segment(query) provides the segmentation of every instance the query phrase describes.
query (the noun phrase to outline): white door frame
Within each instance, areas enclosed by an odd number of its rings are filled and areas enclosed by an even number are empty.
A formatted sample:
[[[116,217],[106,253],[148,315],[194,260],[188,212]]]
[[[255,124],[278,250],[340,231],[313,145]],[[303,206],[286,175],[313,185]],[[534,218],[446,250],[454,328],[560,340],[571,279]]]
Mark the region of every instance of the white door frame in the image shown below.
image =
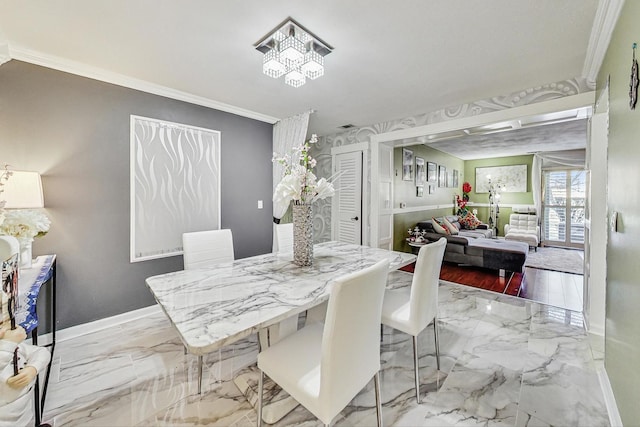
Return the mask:
[[[352,144],[331,148],[332,164],[332,174],[336,172],[336,155],[357,152],[362,152],[362,210],[361,233],[363,245],[369,245],[369,235],[368,228],[370,227],[369,212],[370,201],[369,196],[371,192],[367,185],[369,181],[369,168],[368,164],[369,152],[369,142],[363,142]],[[336,224],[338,217],[337,204],[332,200],[331,224]],[[336,241],[336,227],[331,226],[331,239]]]
[[[609,107],[609,83],[608,81],[595,106],[593,115],[590,121],[591,126],[587,150],[587,168],[590,173],[589,199],[586,208],[589,214],[585,224],[585,241],[589,241],[589,246],[585,248],[585,267],[583,284],[584,288],[583,315],[588,333],[601,336],[605,335],[607,268],[606,255],[608,240],[608,224],[607,187],[608,183],[607,166]],[[594,204],[594,196],[598,196],[598,202]]]

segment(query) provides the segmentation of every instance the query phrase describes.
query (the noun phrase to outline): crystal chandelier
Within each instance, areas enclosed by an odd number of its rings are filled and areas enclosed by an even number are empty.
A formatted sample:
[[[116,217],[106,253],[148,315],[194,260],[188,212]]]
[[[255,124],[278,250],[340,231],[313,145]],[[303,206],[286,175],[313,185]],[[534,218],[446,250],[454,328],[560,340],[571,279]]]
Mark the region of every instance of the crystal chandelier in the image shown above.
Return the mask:
[[[287,19],[254,45],[256,49],[263,53],[263,73],[273,78],[284,76],[285,83],[294,87],[299,87],[305,84],[307,79],[316,79],[324,74],[324,57],[334,49],[291,18]]]

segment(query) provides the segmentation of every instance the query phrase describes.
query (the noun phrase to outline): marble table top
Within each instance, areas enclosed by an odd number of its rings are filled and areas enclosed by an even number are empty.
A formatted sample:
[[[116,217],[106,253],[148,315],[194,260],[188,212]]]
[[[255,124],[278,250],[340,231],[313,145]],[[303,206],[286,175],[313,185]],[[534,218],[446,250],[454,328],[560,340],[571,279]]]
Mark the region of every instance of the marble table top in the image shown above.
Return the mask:
[[[146,278],[146,283],[158,303],[172,323],[189,352],[198,355],[204,355],[328,300],[332,283],[341,276],[364,269],[383,259],[390,259],[390,269],[396,269],[415,261],[416,255],[336,242],[326,242],[314,245],[314,264],[308,267],[299,267],[292,262],[292,253],[278,254],[266,254],[215,265],[204,269],[185,270]]]

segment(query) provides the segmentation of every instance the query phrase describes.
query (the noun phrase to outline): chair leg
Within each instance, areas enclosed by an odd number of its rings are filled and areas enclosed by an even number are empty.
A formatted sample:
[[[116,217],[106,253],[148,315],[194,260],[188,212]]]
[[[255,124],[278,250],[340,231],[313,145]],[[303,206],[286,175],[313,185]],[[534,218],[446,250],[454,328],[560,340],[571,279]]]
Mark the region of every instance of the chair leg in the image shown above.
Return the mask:
[[[434,329],[434,338],[436,355],[437,369],[439,372],[440,370],[440,359],[439,344],[439,340],[437,322],[437,317],[434,317],[433,325]]]
[[[381,398],[380,387],[380,380],[379,371],[374,375],[374,380],[376,399],[377,424],[378,427],[383,427],[382,414]]]
[[[416,398],[418,405],[420,402],[420,392],[419,375],[418,352],[418,347],[417,336],[413,336],[414,363],[415,377]]]
[[[257,418],[257,426],[260,427],[262,426],[262,417],[263,395],[263,388],[264,374],[262,370],[260,370],[259,380],[258,387],[258,394],[257,411],[258,409]]]
[[[198,394],[202,396],[202,386],[203,366],[203,356],[199,354],[198,359]]]

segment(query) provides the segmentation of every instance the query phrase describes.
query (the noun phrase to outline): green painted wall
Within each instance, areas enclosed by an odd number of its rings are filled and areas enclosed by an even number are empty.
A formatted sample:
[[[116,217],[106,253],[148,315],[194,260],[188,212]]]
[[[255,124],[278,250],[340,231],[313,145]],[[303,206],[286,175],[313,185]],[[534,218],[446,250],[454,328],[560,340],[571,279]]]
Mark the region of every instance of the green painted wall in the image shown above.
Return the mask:
[[[433,186],[433,193],[429,194],[428,184],[424,184],[424,193],[422,197],[416,196],[416,189],[415,174],[412,181],[402,181],[402,161],[403,157],[402,148],[395,148],[394,153],[394,191],[395,209],[399,208],[401,202],[406,204],[407,208],[413,208],[422,206],[426,209],[418,212],[398,213],[394,215],[394,250],[409,252],[411,248],[405,243],[408,228],[413,228],[418,221],[429,219],[433,216],[440,216],[453,213],[453,202],[456,194],[461,194],[461,186],[464,181],[464,161],[457,158],[421,144],[413,146],[405,147],[413,151],[415,167],[415,157],[425,158],[425,162],[432,162],[446,167],[448,171],[458,170],[459,176],[457,188],[450,187],[446,188],[438,187],[436,182]],[[428,209],[439,205],[449,205],[451,208]]]
[[[624,5],[598,76],[597,83],[598,93],[606,86],[606,80],[610,75],[610,111],[608,157],[608,212],[618,211],[618,232],[609,232],[607,251],[606,318],[605,327],[605,366],[624,426],[638,425],[640,418],[640,301],[640,203],[640,193],[637,189],[640,178],[640,102],[633,111],[629,107],[629,80],[632,58],[632,42],[640,43],[640,1],[628,1]],[[592,203],[603,203],[602,196],[599,201],[594,193]],[[640,58],[640,51],[636,51],[636,58]]]
[[[394,214],[394,250],[409,252],[411,248],[405,243],[408,228],[413,228],[418,221],[455,213],[453,203],[456,194],[462,195],[462,183],[467,181],[474,187],[470,195],[470,203],[488,204],[488,193],[475,193],[475,187],[476,167],[505,166],[527,164],[527,171],[528,191],[519,193],[504,193],[501,197],[501,204],[516,204],[529,205],[533,204],[533,195],[530,182],[533,155],[516,156],[466,161],[423,145],[406,147],[414,152],[414,157],[422,157],[427,162],[435,162],[438,166],[444,165],[448,171],[455,169],[459,171],[459,182],[457,188],[442,188],[435,185],[433,194],[428,194],[428,185],[424,186],[424,194],[421,198],[416,196],[416,187],[415,178],[411,181],[402,181],[402,148],[396,148],[394,152],[394,160],[395,178],[394,185],[396,209],[401,202],[406,203],[407,208],[425,206],[425,210],[417,212],[399,213]],[[500,208],[498,235],[504,235],[504,224],[508,223],[511,208],[504,206]],[[470,206],[478,210],[478,217],[484,222],[488,222],[488,206]],[[449,204],[451,208],[426,209],[430,207]]]
[[[533,194],[531,186],[531,175],[533,155],[524,155],[522,156],[515,156],[475,160],[471,160],[464,162],[464,175],[472,186],[472,191],[470,194],[470,203],[489,204],[489,197],[488,193],[476,193],[476,168],[484,167],[519,165],[527,164],[527,181],[528,183],[527,192],[510,193],[506,192],[501,195],[500,205],[512,204],[533,205]],[[508,223],[511,212],[511,207],[501,206],[500,209],[498,225],[499,226],[498,235],[504,235],[504,225]],[[488,222],[488,207],[477,206],[478,218],[484,222]]]

